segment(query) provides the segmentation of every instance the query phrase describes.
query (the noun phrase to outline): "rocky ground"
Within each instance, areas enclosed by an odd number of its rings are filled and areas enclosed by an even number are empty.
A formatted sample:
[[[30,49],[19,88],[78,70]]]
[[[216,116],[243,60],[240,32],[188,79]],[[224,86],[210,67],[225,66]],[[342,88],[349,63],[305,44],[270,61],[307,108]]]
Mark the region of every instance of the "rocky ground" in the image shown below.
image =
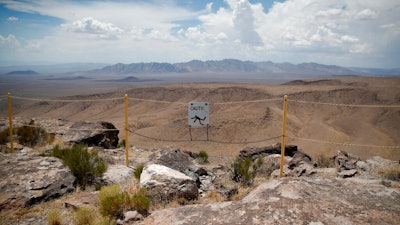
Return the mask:
[[[275,154],[280,145],[262,147],[244,148],[237,157],[251,157],[255,160],[259,157],[263,158],[263,165],[252,188],[244,188],[231,180],[231,169],[229,164],[202,164],[196,157],[196,153],[182,151],[177,148],[146,149],[130,148],[130,161],[132,167],[123,166],[125,153],[123,148],[100,150],[110,165],[103,177],[104,185],[118,183],[126,189],[138,184],[132,176],[135,166],[142,163],[146,164],[141,177],[140,186],[146,187],[153,204],[150,213],[147,217],[131,211],[125,213],[125,219],[118,220],[120,224],[336,224],[397,224],[400,218],[400,188],[399,177],[400,166],[398,162],[376,157],[363,161],[355,155],[340,151],[331,159],[335,166],[331,168],[321,168],[306,154],[298,150],[296,146],[287,146],[286,150],[284,178],[278,178],[280,155]],[[0,175],[1,212],[0,217],[1,224],[46,224],[46,214],[52,207],[62,210],[65,224],[71,224],[71,216],[76,209],[86,206],[98,207],[97,192],[92,188],[82,191],[74,185],[67,168],[56,158],[40,156],[38,150],[24,148],[13,154],[1,154],[0,166],[2,168]],[[398,169],[394,177],[387,177],[382,171],[388,168]]]

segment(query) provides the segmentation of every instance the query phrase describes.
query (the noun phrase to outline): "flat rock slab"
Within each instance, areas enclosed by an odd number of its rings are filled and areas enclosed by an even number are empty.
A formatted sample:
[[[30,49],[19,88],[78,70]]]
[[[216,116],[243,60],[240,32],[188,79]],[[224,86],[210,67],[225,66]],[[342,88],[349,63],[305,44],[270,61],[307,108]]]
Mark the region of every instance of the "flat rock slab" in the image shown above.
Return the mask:
[[[264,183],[240,201],[193,205],[156,211],[144,220],[142,224],[255,224],[397,224],[400,219],[400,189],[389,188],[379,184],[379,182],[374,182],[352,179],[297,178],[283,178]]]
[[[66,166],[65,167],[59,159],[54,157],[43,157],[24,154],[0,154],[0,210],[7,208],[18,208],[32,205],[42,201],[47,201],[61,196],[75,190],[74,186],[75,178]]]

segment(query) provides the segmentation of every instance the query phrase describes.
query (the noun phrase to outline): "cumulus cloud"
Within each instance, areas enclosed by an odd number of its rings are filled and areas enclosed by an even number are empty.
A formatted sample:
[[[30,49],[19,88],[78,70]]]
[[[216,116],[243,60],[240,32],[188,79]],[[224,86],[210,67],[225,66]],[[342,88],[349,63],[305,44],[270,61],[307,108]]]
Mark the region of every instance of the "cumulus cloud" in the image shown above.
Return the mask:
[[[19,18],[11,16],[12,17],[8,17],[7,20],[8,21],[12,21],[10,22],[14,21],[18,21],[19,19]]]
[[[246,0],[239,0],[233,7],[233,19],[232,17],[234,28],[239,34],[240,40],[241,42],[253,45],[262,45],[262,41],[258,33],[255,31],[254,26],[254,17],[252,9],[250,3]]]
[[[361,11],[356,14],[356,19],[365,20],[376,19],[378,15],[376,12],[370,9],[365,9]]]
[[[106,53],[103,61],[113,58],[117,61],[135,60],[142,61],[146,60],[155,61],[157,56],[162,61],[183,61],[195,58],[205,59],[235,58],[262,61],[267,60],[296,62],[313,61],[332,64],[363,64],[371,61],[379,55],[378,60],[383,63],[396,65],[400,57],[384,57],[387,52],[397,52],[400,40],[400,2],[389,0],[365,0],[361,1],[345,0],[326,0],[322,1],[304,0],[276,1],[269,10],[262,8],[267,4],[244,0],[225,0],[226,5],[217,4],[210,0],[202,5],[203,9],[194,10],[185,4],[179,5],[178,1],[65,1],[61,5],[53,1],[39,0],[34,3],[30,1],[6,1],[5,6],[14,10],[60,18],[64,23],[57,29],[53,28],[52,39],[47,39],[47,45],[42,43],[40,48],[48,48],[52,51],[58,50],[70,54],[67,50],[70,46],[88,53],[92,51]],[[39,45],[29,42],[33,49]],[[9,37],[1,37],[1,44]],[[182,54],[171,54],[179,51]]]
[[[0,35],[0,47],[7,48],[16,48],[20,46],[20,43],[15,36],[10,34],[6,37]]]
[[[105,22],[100,21],[90,17],[87,17],[80,20],[75,21],[69,24],[63,24],[61,25],[65,30],[77,33],[83,33],[92,34],[99,38],[104,39],[117,39],[119,34],[123,33],[123,30],[111,23]]]

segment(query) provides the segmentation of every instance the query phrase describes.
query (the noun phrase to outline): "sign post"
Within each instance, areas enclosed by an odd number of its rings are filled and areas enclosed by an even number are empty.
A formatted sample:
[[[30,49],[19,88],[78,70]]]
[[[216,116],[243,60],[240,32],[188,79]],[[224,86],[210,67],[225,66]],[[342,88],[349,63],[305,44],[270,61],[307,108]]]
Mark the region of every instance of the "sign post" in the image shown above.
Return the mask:
[[[197,128],[208,127],[209,123],[209,103],[207,102],[190,102],[188,105],[188,122],[189,128]]]

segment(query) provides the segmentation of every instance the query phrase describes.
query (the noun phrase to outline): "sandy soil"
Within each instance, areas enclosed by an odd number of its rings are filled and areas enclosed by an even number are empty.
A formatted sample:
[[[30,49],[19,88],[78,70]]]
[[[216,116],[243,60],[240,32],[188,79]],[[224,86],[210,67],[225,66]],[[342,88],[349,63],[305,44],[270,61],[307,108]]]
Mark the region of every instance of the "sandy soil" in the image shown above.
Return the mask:
[[[288,138],[287,143],[296,145],[314,157],[320,154],[331,156],[339,149],[351,152],[360,156],[364,159],[377,155],[394,160],[400,160],[400,148],[376,147],[371,146],[400,146],[400,108],[362,107],[355,107],[306,103],[297,101],[305,101],[357,105],[400,105],[400,78],[343,77],[326,79],[297,81],[286,84],[224,83],[150,84],[126,84],[89,83],[57,82],[45,83],[35,82],[22,88],[16,84],[2,85],[2,88],[11,88],[18,91],[14,96],[34,97],[56,99],[74,99],[79,100],[88,99],[121,98],[116,100],[83,102],[61,102],[13,99],[13,109],[14,117],[33,118],[62,118],[70,120],[109,121],[115,124],[120,131],[120,138],[124,139],[124,102],[123,97],[125,93],[131,98],[164,101],[160,102],[129,100],[129,127],[131,131],[152,138],[145,138],[130,132],[129,137],[130,145],[148,149],[164,146],[176,146],[182,149],[197,152],[204,150],[208,152],[211,160],[217,163],[224,157],[235,157],[240,150],[246,146],[257,146],[270,145],[282,140],[278,138],[267,140],[282,135],[283,95],[288,94],[288,112],[287,135],[291,137],[299,137],[316,141]],[[207,128],[192,129],[189,133],[187,114],[187,103],[192,101],[210,102],[210,125],[208,131],[208,139],[215,142],[207,141]],[[1,119],[7,119],[6,99],[1,99],[0,104]],[[364,145],[369,146],[354,146],[324,143],[319,141],[349,144]],[[250,102],[254,100],[267,100],[258,102]]]

